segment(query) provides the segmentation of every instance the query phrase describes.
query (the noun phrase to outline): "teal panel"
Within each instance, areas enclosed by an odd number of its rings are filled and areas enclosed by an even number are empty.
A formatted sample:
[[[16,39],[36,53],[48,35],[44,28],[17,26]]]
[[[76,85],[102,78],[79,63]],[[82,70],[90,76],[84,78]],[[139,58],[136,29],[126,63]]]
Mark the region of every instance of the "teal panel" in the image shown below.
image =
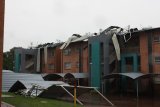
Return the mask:
[[[126,59],[124,58],[132,57],[133,59],[133,66],[132,64],[133,68],[132,72],[138,72],[138,55],[135,53],[131,53],[129,54],[122,54],[121,57],[121,73],[127,72],[126,69]],[[127,78],[126,77],[122,77],[122,91],[125,91],[127,87]]]
[[[19,72],[20,68],[21,56],[20,54],[16,53],[15,56],[15,72]]]
[[[129,53],[131,54],[122,54],[121,57],[121,72],[127,72],[126,69],[126,59],[124,58],[131,57],[133,58],[133,66],[132,64],[133,68],[133,71],[131,72],[137,72],[138,70],[138,55],[134,53]]]
[[[100,87],[101,81],[100,83],[101,79],[100,81],[101,78],[100,73],[101,75],[100,70],[100,43],[98,42],[94,42],[90,45],[92,45],[91,48],[91,57],[92,61],[91,68],[91,86],[94,87]]]

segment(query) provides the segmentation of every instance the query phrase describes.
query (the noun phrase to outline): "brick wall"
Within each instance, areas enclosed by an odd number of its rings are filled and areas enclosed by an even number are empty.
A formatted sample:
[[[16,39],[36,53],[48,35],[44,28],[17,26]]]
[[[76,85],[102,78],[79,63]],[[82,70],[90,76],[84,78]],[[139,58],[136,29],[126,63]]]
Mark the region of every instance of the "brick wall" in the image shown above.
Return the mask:
[[[155,56],[160,56],[160,42],[158,43],[154,42],[153,40],[154,36],[160,36],[160,30],[153,30],[149,32],[141,32],[140,35],[140,48],[141,64],[141,70],[143,73],[147,73],[149,72],[148,61],[148,35],[152,35],[152,56],[153,72],[156,73],[160,73],[160,63],[155,63]]]
[[[153,65],[153,71],[156,73],[160,73],[160,63],[156,63],[155,61],[155,57],[158,56],[160,57],[160,42],[154,42],[154,39],[152,40],[153,42],[152,43],[153,55],[153,59],[152,57],[153,61],[152,59]],[[156,31],[152,34],[155,34],[152,36],[156,37],[154,36],[159,36],[160,38],[160,30],[158,31]]]
[[[141,62],[140,63],[141,67],[139,68],[141,68],[141,72],[144,73],[148,73],[148,44],[147,40],[148,42],[147,35],[143,32],[141,33],[140,34],[140,52]]]
[[[66,55],[64,54],[65,48],[62,53],[62,72],[67,73],[73,73],[84,72],[88,72],[88,43],[86,42],[78,42],[74,43],[71,43],[66,49],[70,49],[71,51],[69,55]],[[84,67],[82,67],[82,71],[79,71],[79,64],[80,66],[79,62],[80,54],[79,49],[80,47],[82,51],[80,52],[82,52],[81,59],[82,63],[80,64]],[[65,64],[67,63],[71,63],[71,67],[69,68],[65,68]]]
[[[48,48],[47,51],[47,64],[44,63],[44,51],[42,48],[41,53],[41,71],[44,73],[60,73],[61,71],[61,50],[59,48],[61,47],[58,46],[53,48]],[[54,66],[52,69],[51,66]],[[55,55],[52,55],[53,54]]]

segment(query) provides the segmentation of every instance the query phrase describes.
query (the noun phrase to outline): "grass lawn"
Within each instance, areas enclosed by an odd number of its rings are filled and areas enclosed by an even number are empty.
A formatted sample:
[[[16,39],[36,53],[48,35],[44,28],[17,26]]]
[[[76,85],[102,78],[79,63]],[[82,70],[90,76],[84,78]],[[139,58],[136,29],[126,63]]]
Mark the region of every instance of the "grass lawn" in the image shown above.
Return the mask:
[[[26,97],[18,95],[16,95],[12,93],[3,93],[3,95],[10,95],[14,97],[6,97],[2,98],[2,102],[3,101],[10,104],[15,106],[18,107],[73,107],[73,103],[62,101],[60,101],[52,99],[38,98],[39,97],[34,98]],[[77,107],[81,107],[83,106],[77,105]]]

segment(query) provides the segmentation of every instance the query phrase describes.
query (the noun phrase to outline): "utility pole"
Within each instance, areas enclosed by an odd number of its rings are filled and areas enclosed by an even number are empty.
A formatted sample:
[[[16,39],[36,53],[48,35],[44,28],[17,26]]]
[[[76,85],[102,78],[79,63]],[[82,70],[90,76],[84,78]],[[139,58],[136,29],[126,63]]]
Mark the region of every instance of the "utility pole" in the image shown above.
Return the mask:
[[[76,96],[77,98],[76,93],[76,86],[77,88],[76,78],[74,81],[74,107],[76,107],[76,101],[77,99]]]
[[[3,61],[3,40],[4,26],[4,14],[5,0],[0,0],[0,97],[2,94],[2,66],[3,64],[2,65]],[[1,98],[0,100],[0,107],[1,107]]]

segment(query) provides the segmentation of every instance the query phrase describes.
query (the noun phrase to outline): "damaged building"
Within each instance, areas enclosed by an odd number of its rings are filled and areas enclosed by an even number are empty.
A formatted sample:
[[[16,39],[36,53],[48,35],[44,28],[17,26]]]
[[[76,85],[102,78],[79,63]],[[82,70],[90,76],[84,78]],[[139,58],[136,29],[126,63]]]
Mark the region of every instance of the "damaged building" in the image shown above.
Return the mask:
[[[37,50],[33,49],[28,49],[18,48],[13,49],[15,50],[14,52],[15,56],[14,54],[15,58],[14,56],[15,61],[14,59],[15,66],[14,71],[17,72],[22,72],[20,73],[24,72],[29,73],[34,73],[36,70],[37,62],[36,64],[37,58],[36,59],[37,54]]]
[[[137,28],[129,29],[131,28],[124,29],[120,27],[116,26],[111,26],[103,31],[96,35],[86,35],[82,36],[78,34],[73,34],[65,43],[47,44],[39,47],[35,49],[30,49],[30,53],[28,49],[17,49],[15,52],[15,72],[42,73],[44,74],[44,79],[50,81],[61,80],[70,84],[73,84],[73,80],[76,80],[78,85],[82,85],[94,87],[98,87],[100,91],[104,94],[111,91],[110,89],[114,90],[123,91],[132,90],[134,93],[136,86],[134,86],[135,81],[139,81],[140,85],[139,90],[142,91],[149,88],[151,83],[154,84],[151,86],[159,87],[160,81],[159,77],[154,77],[155,75],[160,73],[160,28],[151,28],[139,30]],[[127,85],[132,83],[133,85]],[[128,79],[128,77],[132,79]],[[121,78],[115,78],[120,77]],[[142,78],[145,77],[145,79]]]
[[[89,47],[89,63],[90,81],[90,85],[96,87],[100,87],[101,91],[105,93],[113,86],[118,88],[118,90],[125,90],[129,88],[129,89],[134,87],[134,84],[133,86],[127,85],[125,84],[130,84],[130,80],[124,77],[122,79],[118,79],[118,80],[114,78],[112,79],[106,79],[107,75],[109,75],[117,73],[129,73],[129,76],[133,76],[138,74],[136,73],[141,73],[146,74],[150,73],[155,74],[160,73],[160,66],[159,62],[160,54],[160,46],[159,42],[160,34],[159,36],[160,30],[160,28],[155,28],[139,30],[137,28],[125,30],[119,27],[115,26],[111,26],[102,32],[97,36],[90,37],[88,41]],[[155,79],[157,80],[151,81],[154,83],[160,83],[159,79]],[[144,89],[148,89],[146,84],[143,88],[143,85],[141,85],[142,90]],[[115,85],[116,84],[121,84],[123,89],[120,89],[119,85]],[[110,85],[110,84],[114,84],[114,85]],[[132,73],[134,72],[135,74]]]
[[[61,71],[61,50],[59,49],[61,45],[61,43],[57,43],[53,44],[54,43],[50,43],[48,44],[42,45],[36,48],[32,49],[16,48],[14,49],[15,57],[15,72],[20,72],[20,73],[24,72],[29,73],[60,73]]]
[[[37,71],[43,73],[61,73],[61,50],[59,49],[62,44],[63,43],[50,43],[43,45],[39,47],[38,46],[37,52],[38,50],[37,55]]]
[[[72,37],[61,46],[62,54],[62,65],[61,65],[63,73],[77,73],[88,72],[88,62],[87,64],[88,60],[88,41],[85,40],[87,40],[89,36],[82,36],[82,38],[79,34],[77,38],[77,34],[74,34]]]

